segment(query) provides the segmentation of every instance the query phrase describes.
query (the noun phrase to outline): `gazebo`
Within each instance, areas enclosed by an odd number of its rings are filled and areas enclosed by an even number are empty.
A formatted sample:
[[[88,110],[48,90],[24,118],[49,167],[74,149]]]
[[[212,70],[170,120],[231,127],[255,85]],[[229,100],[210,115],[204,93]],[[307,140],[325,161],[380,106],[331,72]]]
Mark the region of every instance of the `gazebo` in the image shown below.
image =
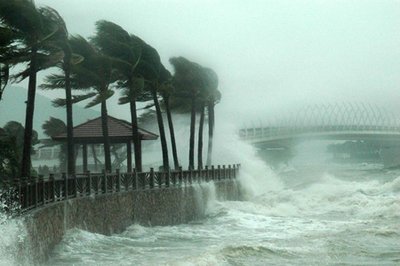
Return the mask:
[[[102,121],[101,116],[76,126],[73,129],[73,138],[74,144],[82,144],[83,171],[86,172],[88,168],[88,161],[87,144],[100,144],[104,142],[104,139],[102,131]],[[127,147],[127,168],[128,172],[132,171],[132,151],[131,144],[133,139],[132,134],[132,128],[131,123],[108,115],[108,132],[110,144],[117,144],[126,143]],[[138,128],[140,140],[154,140],[158,138],[158,135],[143,129]],[[63,133],[52,137],[53,140],[64,142],[67,142],[67,133]]]

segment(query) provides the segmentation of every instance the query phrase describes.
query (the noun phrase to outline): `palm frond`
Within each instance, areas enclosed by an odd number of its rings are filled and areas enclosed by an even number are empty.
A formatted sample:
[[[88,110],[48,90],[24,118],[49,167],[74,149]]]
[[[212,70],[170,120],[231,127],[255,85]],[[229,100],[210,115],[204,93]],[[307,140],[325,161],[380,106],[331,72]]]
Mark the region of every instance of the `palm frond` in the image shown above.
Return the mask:
[[[66,124],[61,120],[53,117],[49,117],[51,118],[43,123],[42,127],[44,134],[50,137],[58,135],[66,132]]]
[[[96,91],[82,95],[76,95],[72,96],[72,103],[74,104],[84,100],[86,100],[92,97],[97,95]],[[60,98],[58,98],[52,101],[54,107],[64,107],[66,104],[66,99]]]
[[[110,90],[106,90],[105,92],[97,94],[95,98],[85,106],[85,108],[89,108],[101,103],[101,102],[105,101],[114,95],[114,91]]]
[[[61,74],[52,74],[45,77],[44,80],[45,83],[42,84],[38,87],[44,90],[63,89],[65,88],[65,76]]]

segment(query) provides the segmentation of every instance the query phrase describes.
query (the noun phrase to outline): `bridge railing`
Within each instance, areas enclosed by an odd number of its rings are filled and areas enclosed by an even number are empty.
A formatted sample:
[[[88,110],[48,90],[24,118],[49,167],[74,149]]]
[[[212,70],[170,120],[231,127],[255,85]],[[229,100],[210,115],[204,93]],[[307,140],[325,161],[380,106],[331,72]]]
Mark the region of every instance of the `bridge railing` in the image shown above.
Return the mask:
[[[349,131],[364,132],[369,131],[395,133],[400,133],[400,127],[396,126],[387,126],[365,125],[313,125],[315,126],[288,127],[290,126],[280,127],[258,127],[242,129],[239,132],[239,136],[243,139],[254,139],[266,137],[273,137],[287,135],[304,134],[308,133],[331,132],[338,132]]]
[[[149,172],[136,172],[120,173],[118,169],[115,173],[91,173],[79,174],[67,177],[66,173],[56,177],[52,174],[45,178],[41,176],[28,179],[20,179],[9,182],[4,182],[6,186],[14,188],[16,193],[15,198],[20,204],[20,211],[24,212],[56,202],[63,201],[70,199],[97,195],[118,193],[126,191],[146,190],[185,186],[197,183],[236,178],[239,172],[240,164],[228,165],[205,167],[204,169],[188,170],[183,169],[167,171],[155,171],[152,167]]]

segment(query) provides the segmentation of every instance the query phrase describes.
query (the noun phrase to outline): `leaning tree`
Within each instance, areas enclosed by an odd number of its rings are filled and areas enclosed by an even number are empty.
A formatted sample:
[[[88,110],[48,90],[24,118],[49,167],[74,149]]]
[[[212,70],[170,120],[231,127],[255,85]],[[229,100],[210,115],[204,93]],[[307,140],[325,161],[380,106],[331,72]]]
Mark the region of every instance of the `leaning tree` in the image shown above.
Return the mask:
[[[53,15],[58,17],[54,20],[58,22],[59,31],[52,39],[52,45],[59,48],[63,53],[63,57],[56,65],[64,74],[52,74],[47,76],[44,83],[39,86],[43,89],[61,89],[65,90],[66,123],[67,143],[66,149],[67,157],[67,174],[71,175],[75,174],[75,157],[73,131],[73,106],[71,83],[71,67],[79,63],[83,60],[83,57],[77,54],[72,52],[69,39],[69,35],[64,21],[58,13],[54,10]]]
[[[69,43],[73,53],[77,53],[85,59],[81,62],[71,67],[71,87],[85,92],[85,94],[73,95],[71,101],[74,103],[93,98],[84,108],[89,108],[101,104],[101,112],[102,128],[106,171],[111,171],[111,159],[110,144],[108,132],[108,123],[107,100],[113,96],[114,92],[111,88],[111,84],[115,82],[116,78],[113,58],[110,57],[102,53],[94,44],[89,42],[81,36],[71,36]],[[65,99],[58,98],[52,102],[56,106],[63,106],[67,103]]]
[[[170,134],[172,152],[174,163],[174,165],[175,169],[179,169],[180,165],[179,164],[177,149],[173,122],[172,117],[170,102],[171,96],[174,94],[175,90],[174,86],[172,84],[172,77],[170,73],[166,68],[162,66],[161,73],[161,80],[163,80],[159,87],[159,94],[160,94],[162,98],[162,102],[166,112],[167,116],[168,125]]]
[[[143,41],[141,42],[142,49],[142,54],[141,59],[138,65],[138,71],[140,75],[144,78],[145,82],[144,86],[145,90],[149,92],[153,100],[156,111],[158,126],[160,135],[161,147],[162,149],[163,167],[164,170],[168,170],[169,166],[168,151],[164,126],[162,114],[160,104],[158,98],[158,93],[162,84],[167,81],[167,77],[162,69],[165,69],[161,62],[161,60],[157,50]]]
[[[203,69],[206,80],[205,92],[205,99],[208,112],[208,144],[207,159],[206,164],[210,166],[212,163],[212,158],[213,142],[215,123],[215,106],[221,99],[221,94],[218,89],[218,77],[215,71],[209,68],[205,68]]]
[[[17,82],[29,77],[25,122],[24,144],[21,167],[21,176],[26,177],[30,176],[31,163],[30,159],[33,129],[33,120],[35,103],[36,87],[36,76],[38,71],[49,68],[59,61],[63,54],[58,47],[54,47],[50,42],[60,29],[58,21],[53,20],[58,17],[53,15],[54,10],[47,7],[36,7],[33,1],[27,0],[0,0],[0,27],[12,30],[14,35],[13,44],[15,48],[7,59],[7,65],[15,65],[19,63],[28,63],[26,69],[16,74],[14,77]]]
[[[191,115],[190,124],[189,152],[189,168],[194,170],[194,156],[195,134],[196,112],[197,108],[196,103],[199,95],[203,87],[204,79],[201,74],[202,67],[196,63],[192,62],[187,59],[183,57],[174,57],[170,59],[170,63],[173,65],[175,72],[173,78],[173,83],[176,90],[175,94],[180,97],[186,98],[190,100],[190,110]]]
[[[138,65],[142,57],[142,42],[138,37],[131,35],[120,26],[114,23],[105,20],[101,20],[96,23],[96,34],[93,40],[97,47],[105,54],[114,58],[114,64],[117,71],[118,80],[117,87],[123,89],[123,94],[119,101],[120,104],[124,104],[129,103],[130,107],[132,132],[134,147],[135,167],[138,172],[142,172],[142,165],[141,142],[138,130],[137,110],[136,101],[150,100],[150,97],[144,93],[144,79],[138,72]],[[129,165],[127,169],[131,169]]]
[[[0,101],[2,100],[2,96],[5,89],[8,83],[10,75],[10,65],[8,61],[12,58],[11,55],[16,49],[16,46],[15,46],[13,41],[16,37],[12,29],[11,29],[0,24]]]

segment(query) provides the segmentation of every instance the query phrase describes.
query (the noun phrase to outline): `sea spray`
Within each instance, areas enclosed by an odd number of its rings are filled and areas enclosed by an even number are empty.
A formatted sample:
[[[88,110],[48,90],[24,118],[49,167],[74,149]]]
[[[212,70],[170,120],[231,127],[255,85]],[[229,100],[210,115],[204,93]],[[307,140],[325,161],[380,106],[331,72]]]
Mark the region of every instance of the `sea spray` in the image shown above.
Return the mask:
[[[224,123],[221,127],[221,132],[217,131],[215,135],[215,142],[214,156],[215,160],[222,164],[239,163],[240,165],[240,170],[238,179],[241,189],[241,194],[244,199],[249,199],[268,192],[280,190],[283,186],[281,181],[271,168],[262,159],[257,156],[255,148],[251,145],[240,140],[237,133],[239,129],[232,124],[228,123]]]
[[[15,218],[14,216],[19,213],[19,205],[11,200],[15,198],[13,190],[3,188],[0,192],[0,265],[27,265],[27,261],[29,261],[29,251],[21,247],[27,239],[27,233],[25,225],[22,218]]]
[[[206,214],[210,212],[212,210],[216,203],[217,198],[215,186],[213,182],[203,182],[201,183],[197,183],[192,185],[193,187],[195,200],[200,214]]]

